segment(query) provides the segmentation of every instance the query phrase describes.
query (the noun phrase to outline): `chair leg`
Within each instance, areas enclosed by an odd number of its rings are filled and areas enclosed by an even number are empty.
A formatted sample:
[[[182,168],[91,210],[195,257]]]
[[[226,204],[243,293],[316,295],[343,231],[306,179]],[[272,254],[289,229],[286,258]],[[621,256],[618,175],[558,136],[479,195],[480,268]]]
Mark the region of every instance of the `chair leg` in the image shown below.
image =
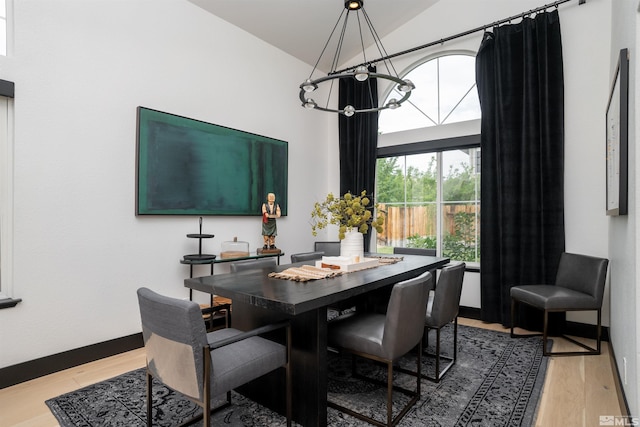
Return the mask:
[[[426,343],[420,353],[424,355],[435,359],[435,373],[433,377],[430,377],[427,373],[423,374],[419,374],[421,377],[430,381],[438,383],[442,378],[455,363],[457,359],[457,316],[453,322],[454,331],[453,338],[453,357],[445,356],[441,355],[441,328],[432,328],[436,330],[436,348],[434,354],[428,353],[428,330],[431,328],[425,327],[425,341]],[[401,372],[416,375],[416,373],[405,369],[397,369]],[[440,366],[442,359],[448,361],[447,365],[441,370]]]
[[[594,348],[580,342],[568,336],[561,334],[560,336],[570,342],[586,350],[587,351],[570,351],[554,352],[548,350],[548,337],[549,315],[549,311],[543,308],[543,330],[542,334],[538,333],[524,334],[515,334],[514,330],[515,312],[516,300],[512,298],[511,315],[511,338],[527,338],[537,336],[542,336],[543,346],[543,356],[574,356],[597,355],[601,354],[601,309],[594,309],[597,311],[596,340],[596,347]]]
[[[204,371],[203,398],[203,427],[209,427],[211,424],[211,389],[210,385],[211,367],[211,354],[209,348],[205,347],[203,352],[204,358]],[[229,393],[227,398],[230,398]]]
[[[423,349],[425,351],[428,349],[429,345],[429,328],[425,326],[423,336],[424,334],[424,344],[425,342]]]
[[[518,302],[515,298],[511,298],[511,314],[510,337],[513,338],[527,338],[537,336],[543,336],[543,334],[541,333],[521,334],[517,334],[514,332],[514,328],[517,327],[516,322],[516,313],[518,306]]]
[[[418,398],[419,399],[421,395],[421,383],[420,379],[422,378],[422,374],[421,370],[422,364],[422,342],[421,340],[418,344],[417,363],[417,390],[416,390]]]
[[[543,354],[544,356],[548,356],[550,352],[547,350],[548,328],[548,311],[544,309],[543,328]]]
[[[458,324],[458,317],[456,316],[454,320],[454,331],[453,350],[453,360],[454,364],[457,359],[457,344]]]
[[[440,380],[440,341],[441,343],[440,336],[440,328],[436,328],[436,343],[435,364],[435,382],[439,382]]]
[[[392,416],[393,394],[393,362],[390,360],[387,364],[387,426],[392,426],[393,417]]]
[[[601,311],[599,308],[597,311],[597,354],[601,354]]]
[[[418,374],[398,368],[395,369],[400,372],[405,372],[416,377],[416,387],[415,391],[393,385],[393,373],[394,371],[393,360],[387,360],[356,352],[351,352],[352,362],[352,372],[353,376],[387,388],[386,404],[387,412],[386,422],[377,420],[331,401],[327,401],[328,407],[334,408],[359,419],[380,427],[392,427],[397,425],[400,421],[417,402],[421,396],[420,376],[422,348],[422,339],[418,345],[417,365],[416,367]],[[363,357],[383,364],[387,366],[387,382],[376,379],[367,377],[358,373],[355,361],[355,356]],[[394,418],[393,416],[393,390],[403,393],[411,398]]]
[[[515,317],[516,305],[516,300],[513,298],[511,298],[511,315],[510,330],[510,334],[513,339],[515,337],[514,332]]]
[[[147,418],[147,426],[150,427],[152,426],[152,377],[150,373],[147,368],[146,377],[146,394],[147,412],[146,410]]]

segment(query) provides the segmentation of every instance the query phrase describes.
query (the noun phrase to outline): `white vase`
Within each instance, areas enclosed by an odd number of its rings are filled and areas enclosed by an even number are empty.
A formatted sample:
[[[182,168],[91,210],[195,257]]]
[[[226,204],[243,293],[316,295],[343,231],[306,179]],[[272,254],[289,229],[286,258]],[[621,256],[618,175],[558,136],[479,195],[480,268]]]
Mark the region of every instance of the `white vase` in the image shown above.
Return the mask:
[[[355,227],[346,231],[344,239],[341,240],[340,245],[340,256],[347,257],[352,257],[354,262],[361,262],[364,257],[364,246],[363,235]]]

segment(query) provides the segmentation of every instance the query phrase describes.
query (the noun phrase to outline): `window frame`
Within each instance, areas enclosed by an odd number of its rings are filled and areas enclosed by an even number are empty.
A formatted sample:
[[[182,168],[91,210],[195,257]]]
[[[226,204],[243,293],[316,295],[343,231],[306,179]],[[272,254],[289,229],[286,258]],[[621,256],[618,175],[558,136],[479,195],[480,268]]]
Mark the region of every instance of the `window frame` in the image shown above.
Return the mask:
[[[438,191],[436,200],[438,220],[437,231],[438,253],[442,252],[442,222],[441,213],[442,207],[446,202],[442,200],[442,152],[460,149],[481,148],[480,140],[481,142],[480,134],[474,134],[470,135],[457,136],[439,139],[381,147],[377,148],[376,156],[376,160],[383,158],[415,155],[418,154],[435,153],[437,157],[438,167],[438,180],[437,178]],[[475,268],[479,268],[481,263],[465,261],[469,267]]]
[[[0,132],[0,249],[0,302],[4,302],[3,306],[13,306],[7,303],[13,294],[13,179],[14,166],[13,162],[14,152],[14,83],[0,79],[0,129],[5,129],[5,132]],[[16,304],[20,300],[13,300]]]
[[[405,79],[414,70],[432,61],[449,56],[466,56],[475,58],[478,52],[465,49],[455,49],[451,50],[435,52],[420,59],[412,63],[400,74],[400,78]],[[476,120],[480,120],[480,117],[474,119],[464,120],[447,123],[434,124],[433,126],[425,126],[421,128],[413,128],[383,133],[384,135],[388,135],[405,132],[414,131],[418,129],[425,129],[438,128],[444,126],[455,126],[459,124]],[[381,94],[380,99],[387,101],[394,91],[394,84],[390,84],[385,87]],[[384,114],[397,114],[397,112],[383,111]],[[419,84],[416,90],[420,90]],[[437,85],[441,85],[439,81]],[[449,115],[454,111],[452,110]],[[458,107],[458,104],[454,109]]]

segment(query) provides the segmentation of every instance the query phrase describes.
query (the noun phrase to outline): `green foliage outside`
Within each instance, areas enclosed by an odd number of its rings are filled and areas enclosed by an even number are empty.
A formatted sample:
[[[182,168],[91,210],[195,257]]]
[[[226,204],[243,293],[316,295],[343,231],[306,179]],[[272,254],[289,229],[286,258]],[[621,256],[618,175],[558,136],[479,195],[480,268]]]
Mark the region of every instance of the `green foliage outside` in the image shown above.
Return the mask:
[[[424,236],[414,235],[408,237],[406,246],[410,248],[433,249],[437,248],[436,240],[436,236]]]
[[[376,202],[390,205],[397,204],[406,204],[410,207],[419,205],[425,202],[433,202],[437,200],[437,164],[435,156],[429,156],[428,164],[421,170],[411,166],[406,169],[406,177],[403,172],[402,157],[393,157],[377,159],[377,175]],[[455,233],[451,234],[446,233],[442,240],[443,255],[459,261],[479,261],[479,242],[476,242],[475,217],[474,213],[458,212],[453,217]],[[479,175],[474,172],[470,164],[466,163],[455,168],[451,166],[443,175],[442,200],[446,202],[471,202],[479,198]],[[406,246],[416,248],[436,248],[436,236],[424,236],[414,235],[407,238]]]
[[[459,212],[454,215],[455,231],[453,235],[447,233],[444,237],[443,246],[443,255],[455,260],[476,262],[480,262],[480,250],[479,241],[476,243],[475,216],[473,213]]]
[[[437,165],[435,156],[430,158],[425,170],[419,170],[412,166],[408,167],[405,176],[399,163],[399,157],[380,158],[377,163],[376,177],[377,181],[376,194],[376,202],[389,204],[405,202],[405,181],[406,185],[407,203],[436,202],[437,186]],[[476,199],[476,180],[479,192],[479,175],[474,173],[473,168],[468,164],[463,164],[458,168],[450,167],[444,176],[442,201],[472,201]]]

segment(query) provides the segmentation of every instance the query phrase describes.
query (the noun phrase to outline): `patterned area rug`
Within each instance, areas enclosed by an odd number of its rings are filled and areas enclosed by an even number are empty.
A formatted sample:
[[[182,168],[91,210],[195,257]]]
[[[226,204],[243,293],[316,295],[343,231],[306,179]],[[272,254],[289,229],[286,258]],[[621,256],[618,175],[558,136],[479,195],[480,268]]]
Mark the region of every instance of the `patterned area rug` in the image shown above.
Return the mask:
[[[542,356],[541,337],[511,339],[507,333],[462,326],[458,330],[458,359],[456,364],[438,384],[422,379],[422,397],[399,424],[405,427],[445,426],[528,426],[533,425],[548,361]],[[139,369],[52,399],[45,402],[63,427],[80,426],[146,426],[145,393],[145,369]],[[367,413],[377,419],[384,420],[386,408],[385,401],[386,391],[378,386],[350,376],[350,357],[329,353],[329,400]],[[234,392],[231,407],[215,413],[211,425],[220,426],[286,426],[283,417]],[[154,384],[154,426],[176,426],[199,412],[199,407],[159,384]],[[338,427],[358,427],[371,425],[330,408],[328,412],[328,425]],[[358,373],[384,379],[384,373],[380,368],[365,361],[358,361]],[[395,375],[394,384],[415,389],[415,377],[400,373]],[[452,326],[442,329],[443,354],[451,353]],[[411,354],[402,359],[399,364],[415,371],[415,355]],[[423,358],[422,371],[433,372],[434,367],[432,358]],[[394,392],[394,409],[400,409],[405,395]],[[430,348],[434,343],[435,337],[430,337]],[[195,422],[193,426],[201,426],[202,422]]]

